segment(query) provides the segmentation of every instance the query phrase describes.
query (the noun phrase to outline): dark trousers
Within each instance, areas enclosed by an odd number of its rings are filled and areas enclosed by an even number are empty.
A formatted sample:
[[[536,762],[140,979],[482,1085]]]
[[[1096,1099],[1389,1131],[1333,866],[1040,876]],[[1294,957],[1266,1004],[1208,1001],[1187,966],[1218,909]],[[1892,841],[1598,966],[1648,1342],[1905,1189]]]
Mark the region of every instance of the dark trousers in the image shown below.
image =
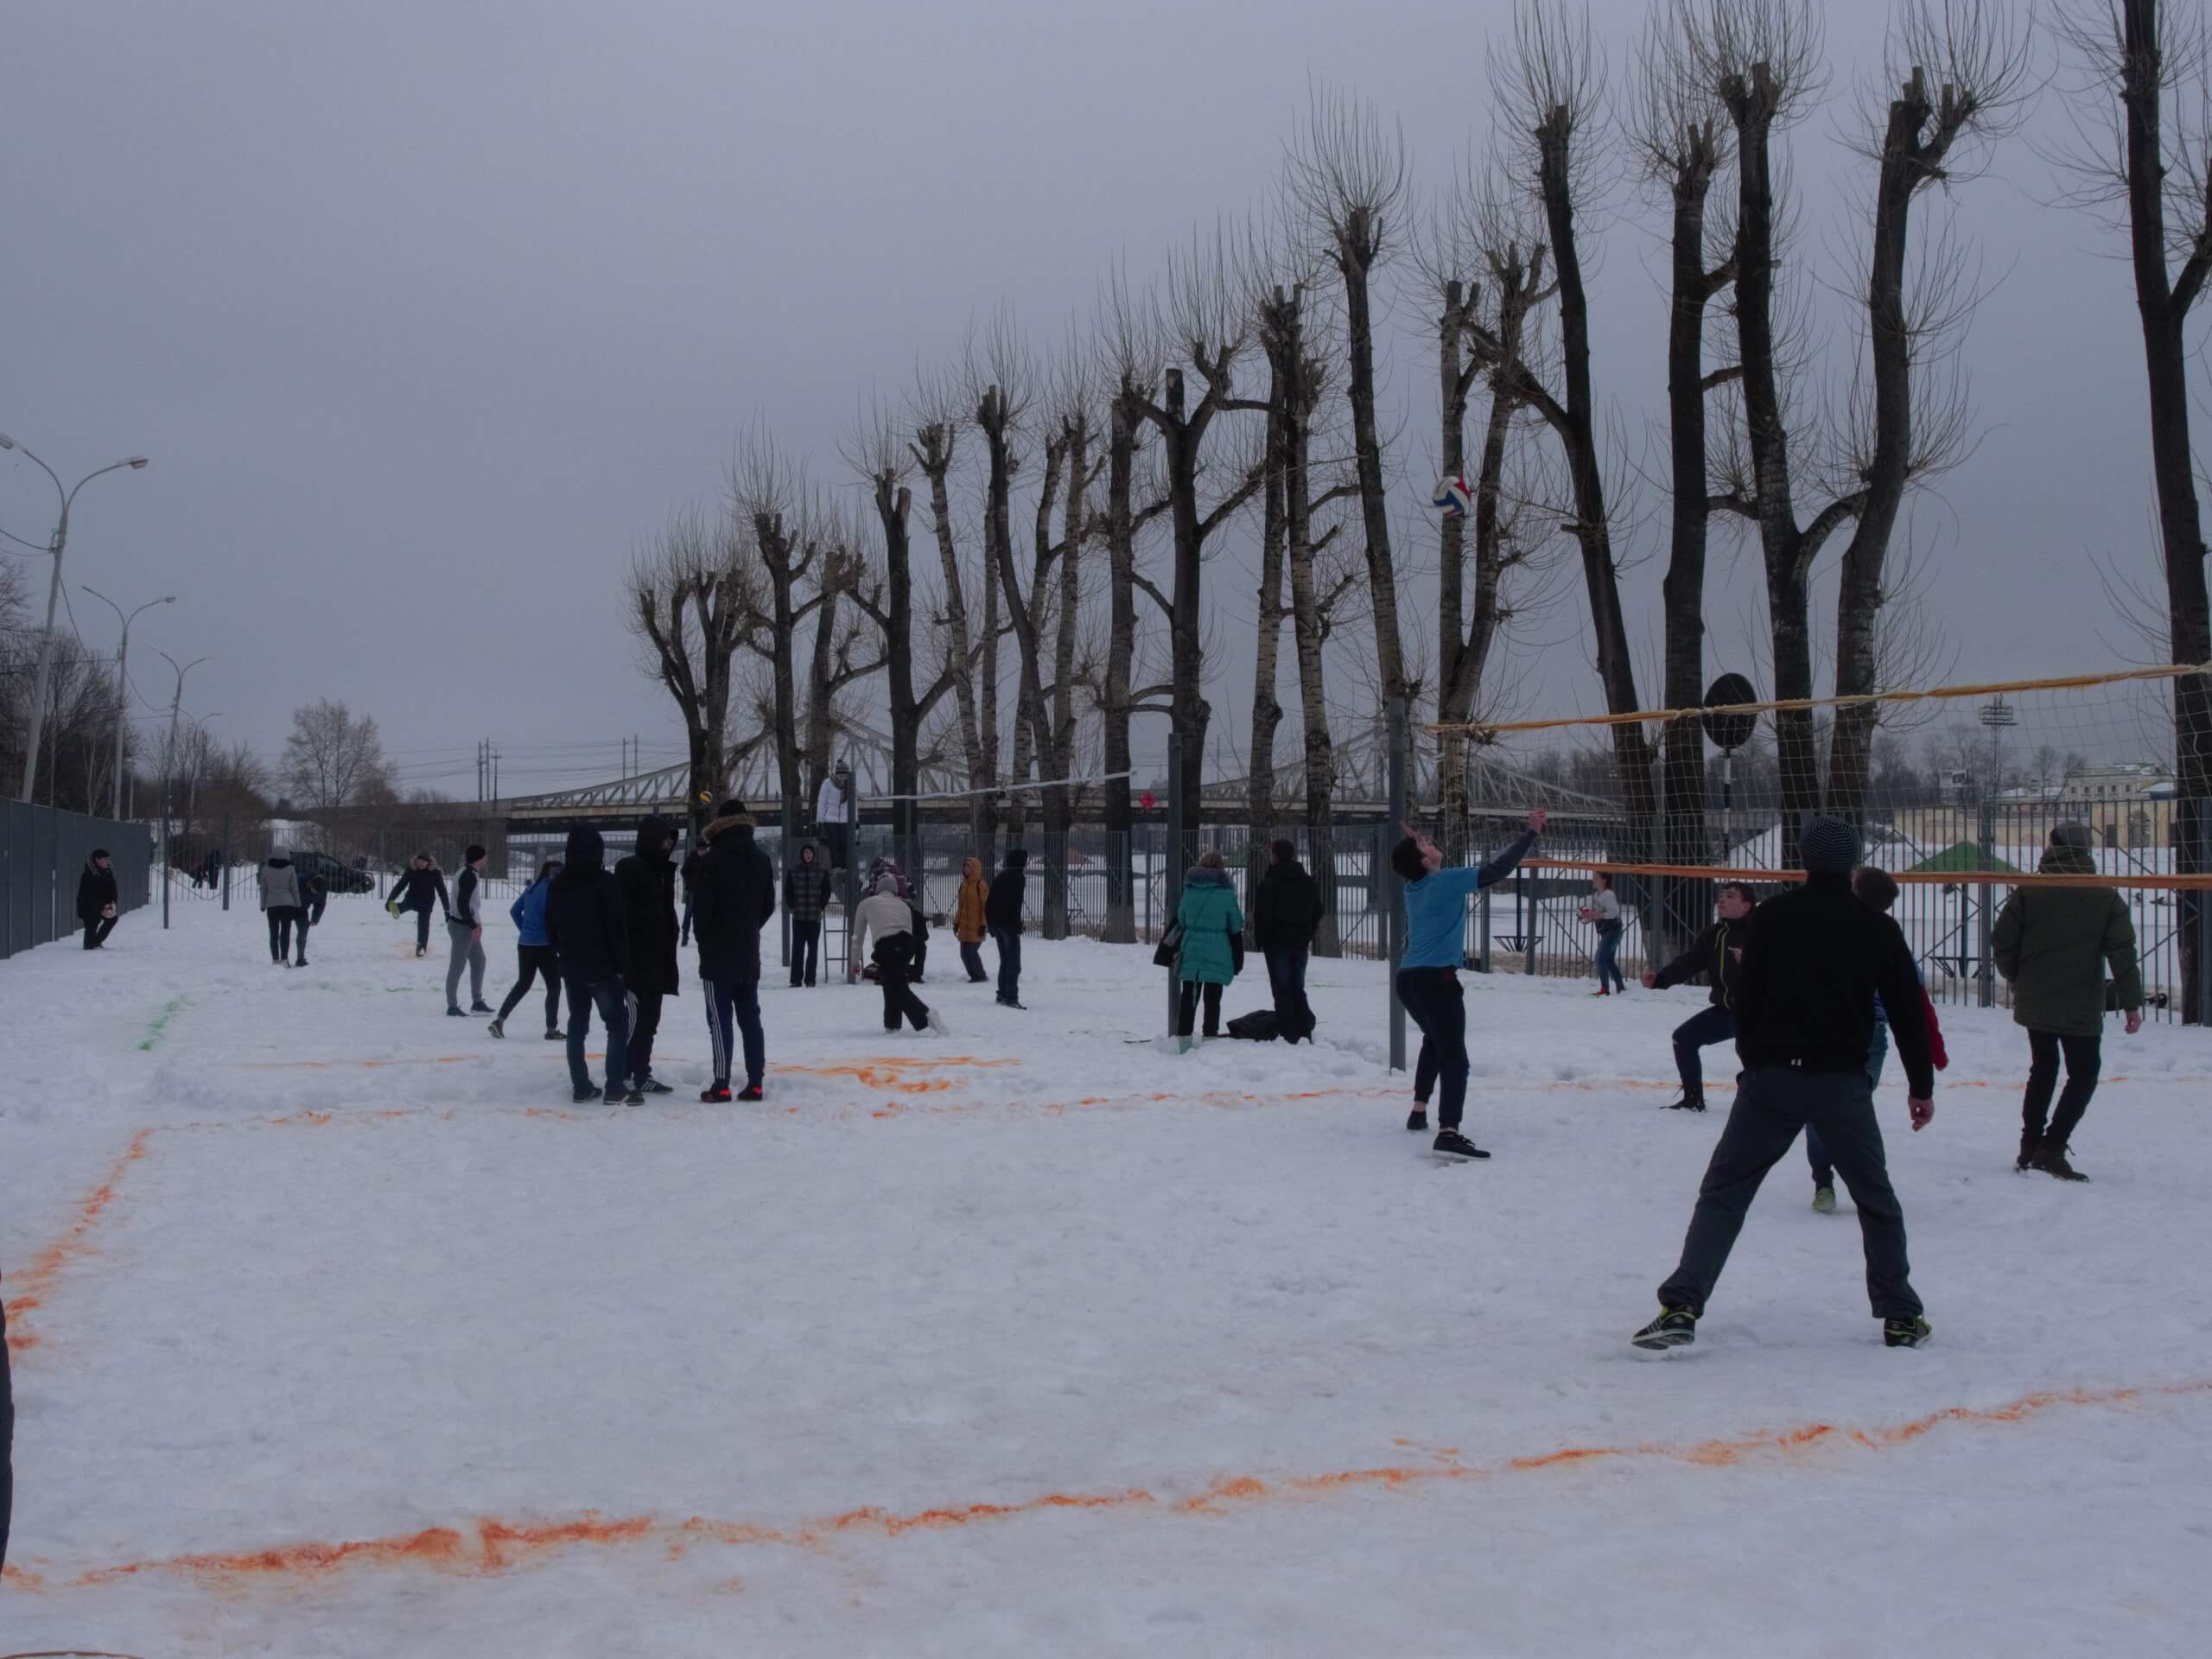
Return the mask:
[[[418,955],[426,951],[429,936],[432,912],[432,906],[427,903],[416,909]]]
[[[268,928],[270,948],[272,962],[283,962],[290,951],[294,922],[301,914],[293,907],[277,906],[264,912]]]
[[[629,1077],[640,1082],[651,1077],[653,1047],[663,1012],[664,993],[657,991],[631,991],[634,1009],[627,1051]]]
[[[1733,1040],[1736,1032],[1732,1010],[1717,1005],[1706,1007],[1675,1028],[1671,1038],[1681,1081],[1687,1095],[1702,1097],[1701,1048]]]
[[[995,927],[989,931],[998,950],[997,1000],[1002,1003],[1018,1002],[1021,950],[1021,934],[1014,929]]]
[[[927,1028],[929,1010],[910,988],[912,955],[911,938],[899,934],[880,943],[872,952],[883,1001],[883,1025],[887,1033],[899,1030],[903,1018],[917,1031]]]
[[[559,1027],[561,988],[555,950],[549,945],[518,945],[518,980],[501,1004],[497,1018],[503,1023],[529,991],[535,979],[542,979],[544,989],[546,1029],[550,1033]]]
[[[924,979],[928,948],[926,939],[913,934],[913,949],[908,972],[910,982],[919,982]]]
[[[2032,1030],[2029,1032],[2031,1061],[2023,1107],[2023,1131],[2063,1151],[2087,1110],[2100,1078],[2102,1034],[2089,1036],[2068,1035]],[[2046,1122],[2058,1077],[2063,1053],[2066,1084],[2058,1097],[2056,1113]]]
[[[1469,1067],[1465,1041],[1465,1017],[1464,992],[1455,969],[1417,968],[1402,969],[1395,978],[1399,999],[1423,1035],[1415,1072],[1415,1098],[1426,1105],[1440,1079],[1442,1090],[1438,1121],[1441,1128],[1457,1128],[1462,1122]]]
[[[727,982],[701,979],[707,1006],[715,1081],[726,1086],[732,1079],[733,1026],[741,1036],[747,1087],[760,1088],[765,1078],[765,1039],[760,1016],[757,982]]]
[[[1887,1175],[1884,1143],[1874,1114],[1872,1088],[1864,1072],[1812,1073],[1782,1068],[1763,1068],[1742,1073],[1733,1106],[1703,1181],[1678,1267],[1659,1292],[1662,1301],[1701,1313],[1723,1269],[1759,1185],[1802,1129],[1815,1128],[1850,1192],[1860,1219],[1868,1296],[1874,1316],[1884,1319],[1913,1317],[1923,1310],[1910,1285],[1903,1211]]]
[[[84,949],[90,950],[100,948],[117,925],[118,918],[96,918],[85,922]]]
[[[1310,1039],[1317,1023],[1306,995],[1305,983],[1309,955],[1306,950],[1268,950],[1264,957],[1277,1020],[1278,1033],[1285,1040],[1294,1043],[1301,1038]]]
[[[959,946],[960,956],[969,982],[984,982],[989,976],[985,969],[981,954],[980,942],[962,941]]]
[[[1185,981],[1180,984],[1176,1035],[1185,1038],[1192,1034],[1193,1024],[1202,998],[1204,1005],[1204,1035],[1210,1038],[1218,1035],[1223,986],[1215,982]]]
[[[791,924],[791,954],[790,982],[793,987],[816,985],[822,924],[819,917],[805,921],[794,920]]]
[[[567,1056],[574,1088],[580,1092],[594,1084],[586,1058],[586,1039],[590,1027],[592,1011],[595,1007],[607,1030],[606,1075],[607,1088],[622,1087],[628,1077],[628,1020],[625,987],[619,975],[593,982],[572,976],[565,980],[569,1016]]]

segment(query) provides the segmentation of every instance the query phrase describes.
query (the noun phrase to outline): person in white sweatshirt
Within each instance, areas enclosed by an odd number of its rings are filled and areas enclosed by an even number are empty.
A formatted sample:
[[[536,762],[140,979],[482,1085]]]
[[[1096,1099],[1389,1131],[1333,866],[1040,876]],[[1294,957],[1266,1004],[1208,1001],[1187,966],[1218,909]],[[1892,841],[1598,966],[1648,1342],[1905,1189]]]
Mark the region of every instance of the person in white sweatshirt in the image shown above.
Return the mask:
[[[872,934],[875,942],[868,959],[875,965],[883,997],[883,1020],[887,1033],[899,1030],[903,1015],[917,1032],[926,1029],[942,1035],[947,1030],[941,1016],[924,1004],[910,988],[914,944],[912,906],[899,893],[897,874],[887,870],[877,877],[870,895],[856,907],[852,957],[857,977],[857,963]]]
[[[853,819],[854,799],[849,764],[841,760],[822,783],[817,796],[815,816],[817,836],[829,849],[828,867],[833,873],[849,868],[849,830]]]

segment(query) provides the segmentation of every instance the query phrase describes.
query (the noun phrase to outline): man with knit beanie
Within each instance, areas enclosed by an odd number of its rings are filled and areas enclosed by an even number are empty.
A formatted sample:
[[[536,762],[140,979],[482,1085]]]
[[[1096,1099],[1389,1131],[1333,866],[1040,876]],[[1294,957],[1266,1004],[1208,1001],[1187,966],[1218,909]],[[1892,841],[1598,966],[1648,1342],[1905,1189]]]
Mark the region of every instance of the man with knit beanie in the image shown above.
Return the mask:
[[[1824,817],[1808,821],[1800,836],[1805,883],[1755,911],[1748,930],[1735,1008],[1741,1073],[1732,1111],[1702,1183],[1679,1266],[1658,1291],[1662,1312],[1632,1338],[1639,1348],[1662,1350],[1690,1343],[1761,1182],[1803,1129],[1815,1130],[1853,1199],[1860,1220],[1870,1302],[1890,1347],[1916,1347],[1932,1333],[1910,1280],[1904,1214],[1890,1180],[1866,1065],[1878,995],[1908,1079],[1910,1117],[1916,1133],[1932,1121],[1934,1073],[1910,951],[1896,921],[1857,899],[1849,881],[1859,852],[1857,832],[1843,819]]]

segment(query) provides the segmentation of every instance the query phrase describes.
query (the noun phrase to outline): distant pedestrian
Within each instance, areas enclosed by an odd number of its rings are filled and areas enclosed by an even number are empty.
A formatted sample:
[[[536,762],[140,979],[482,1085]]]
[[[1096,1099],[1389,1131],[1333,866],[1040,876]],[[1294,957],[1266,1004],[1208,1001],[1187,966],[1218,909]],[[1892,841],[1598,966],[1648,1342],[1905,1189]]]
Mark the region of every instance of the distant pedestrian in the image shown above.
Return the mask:
[[[1878,995],[1908,1077],[1910,1118],[1916,1133],[1932,1121],[1934,1075],[1910,951],[1896,922],[1854,897],[1849,882],[1858,853],[1858,832],[1846,819],[1822,816],[1807,822],[1799,838],[1804,885],[1758,907],[1750,920],[1735,1007],[1742,1071],[1729,1116],[1702,1182],[1678,1266],[1659,1289],[1661,1313],[1630,1338],[1640,1348],[1662,1350],[1690,1343],[1763,1180],[1805,1127],[1815,1128],[1859,1210],[1870,1304],[1889,1347],[1917,1347],[1932,1333],[1910,1283],[1903,1209],[1891,1185],[1866,1067]]]
[[[793,987],[817,985],[821,926],[830,893],[830,871],[820,861],[816,843],[808,841],[800,849],[799,861],[785,875],[784,901],[791,927],[790,984]]]
[[[731,1100],[733,1023],[741,1035],[746,1083],[737,1099],[755,1103],[764,1098],[765,1039],[759,1013],[760,931],[774,912],[777,900],[774,869],[767,855],[755,846],[755,823],[739,801],[730,801],[707,830],[709,845],[695,879],[696,934],[713,1053],[714,1080],[700,1098],[710,1103]]]
[[[1308,958],[1325,913],[1319,886],[1299,861],[1294,843],[1280,839],[1272,844],[1270,863],[1259,881],[1253,902],[1252,932],[1267,967],[1279,1036],[1290,1044],[1311,1039],[1317,1023],[1305,990]]]
[[[1407,1122],[1408,1131],[1425,1132],[1428,1127],[1427,1103],[1440,1080],[1439,1130],[1433,1149],[1443,1157],[1463,1160],[1490,1157],[1461,1132],[1469,1066],[1465,1046],[1465,995],[1457,976],[1465,958],[1467,899],[1511,874],[1534,845],[1548,821],[1543,809],[1529,813],[1527,831],[1487,866],[1446,868],[1442,851],[1427,837],[1406,824],[1407,836],[1391,849],[1390,866],[1403,881],[1408,937],[1394,985],[1400,1002],[1423,1034],[1414,1078],[1415,1105]]]
[[[562,869],[551,880],[544,913],[546,932],[562,976],[568,1005],[567,1056],[575,1103],[603,1098],[607,1104],[642,1105],[645,1097],[627,1084],[629,1025],[626,980],[631,964],[626,914],[620,886],[604,864],[604,844],[598,830],[578,825],[569,831]],[[594,1007],[607,1030],[604,1090],[590,1077],[586,1043]]]
[[[1020,1010],[1025,1007],[1020,999],[1024,902],[1026,891],[1027,853],[1017,846],[1007,850],[1004,866],[992,881],[985,906],[988,929],[998,950],[997,1001],[999,1006]]]
[[[563,1039],[560,1026],[561,980],[556,959],[545,930],[545,912],[551,880],[563,868],[559,859],[547,859],[531,884],[515,900],[509,912],[518,929],[518,978],[489,1028],[495,1039],[504,1038],[506,1020],[530,989],[534,980],[543,980],[547,1041]]]
[[[647,816],[639,825],[632,855],[617,863],[614,873],[625,901],[632,967],[626,983],[632,1001],[632,1024],[626,1053],[633,1090],[647,1095],[672,1093],[671,1087],[654,1075],[652,1061],[665,998],[679,992],[678,924],[675,899],[678,871],[671,858],[677,838],[676,826],[658,816]]]
[[[115,927],[119,915],[119,891],[108,850],[96,848],[90,855],[80,876],[74,912],[84,928],[83,948],[88,950],[101,949]]]
[[[289,966],[292,931],[301,915],[298,875],[289,856],[278,851],[267,861],[258,874],[260,906],[267,924],[272,965]]]
[[[1669,1109],[1702,1112],[1707,1109],[1702,1084],[1701,1048],[1734,1041],[1733,996],[1738,982],[1747,922],[1755,906],[1748,886],[1732,880],[1722,884],[1716,892],[1716,917],[1679,956],[1655,973],[1645,973],[1641,982],[1646,989],[1666,989],[1703,973],[1709,982],[1708,1006],[1674,1029],[1672,1042],[1682,1091]]]
[[[454,886],[447,924],[451,948],[446,982],[448,1017],[465,1017],[457,998],[464,967],[468,972],[472,990],[471,1014],[492,1014],[482,995],[487,961],[482,944],[482,868],[487,851],[479,844],[467,848],[463,867]]]
[[[1185,876],[1175,919],[1182,935],[1176,959],[1176,975],[1179,985],[1176,1033],[1179,1050],[1189,1050],[1201,1000],[1204,1005],[1203,1036],[1211,1039],[1219,1034],[1222,992],[1241,968],[1244,920],[1219,850],[1207,849]]]
[[[430,853],[427,851],[417,853],[410,869],[397,881],[388,906],[394,915],[411,911],[416,914],[417,942],[416,954],[418,958],[427,955],[433,906],[450,915],[450,905],[442,874]]]
[[[886,869],[874,877],[870,895],[856,907],[853,951],[855,958],[874,941],[868,960],[874,964],[883,1000],[883,1023],[886,1032],[899,1031],[903,1018],[918,1032],[927,1029],[943,1034],[946,1029],[941,1016],[927,1007],[911,989],[914,937],[912,930],[915,912],[910,899],[900,893],[900,879],[895,870]]]
[[[979,949],[988,931],[986,913],[989,891],[981,859],[971,857],[964,860],[952,926],[969,983],[982,983],[988,979]]]
[[[855,808],[849,764],[841,760],[818,788],[816,806],[816,834],[828,850],[830,868],[833,872],[849,868],[851,853],[850,831]]]
[[[1597,944],[1594,963],[1599,988],[1595,995],[1603,997],[1625,989],[1625,982],[1618,965],[1617,956],[1624,931],[1621,905],[1614,891],[1611,874],[1599,871],[1592,876],[1592,896],[1579,912],[1582,920],[1596,925]]]
[[[2135,931],[2125,899],[2109,887],[2016,887],[1999,914],[1992,941],[1997,969],[2013,987],[2013,1020],[2028,1032],[2031,1063],[2023,1104],[2023,1128],[2016,1169],[2038,1169],[2063,1180],[2087,1179],[2068,1160],[2071,1137],[2085,1115],[2100,1078],[2104,1015],[2113,1005],[2125,1012],[2124,1031],[2131,1037],[2141,1030],[2144,997]],[[2055,826],[2038,871],[2047,875],[2089,876],[2096,874],[2092,832],[2085,824],[2071,823]],[[2067,1079],[2054,1115],[2050,1113],[2063,1055]]]

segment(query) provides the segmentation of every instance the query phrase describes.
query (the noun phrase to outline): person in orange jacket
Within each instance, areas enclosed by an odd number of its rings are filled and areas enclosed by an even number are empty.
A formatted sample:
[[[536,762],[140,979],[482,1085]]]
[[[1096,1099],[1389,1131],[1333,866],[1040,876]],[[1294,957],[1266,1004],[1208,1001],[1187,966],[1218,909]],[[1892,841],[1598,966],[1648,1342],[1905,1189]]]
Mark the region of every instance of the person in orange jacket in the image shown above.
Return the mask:
[[[988,933],[986,910],[989,890],[980,858],[970,857],[964,861],[952,925],[969,983],[984,982],[988,977],[980,954],[980,944]]]

